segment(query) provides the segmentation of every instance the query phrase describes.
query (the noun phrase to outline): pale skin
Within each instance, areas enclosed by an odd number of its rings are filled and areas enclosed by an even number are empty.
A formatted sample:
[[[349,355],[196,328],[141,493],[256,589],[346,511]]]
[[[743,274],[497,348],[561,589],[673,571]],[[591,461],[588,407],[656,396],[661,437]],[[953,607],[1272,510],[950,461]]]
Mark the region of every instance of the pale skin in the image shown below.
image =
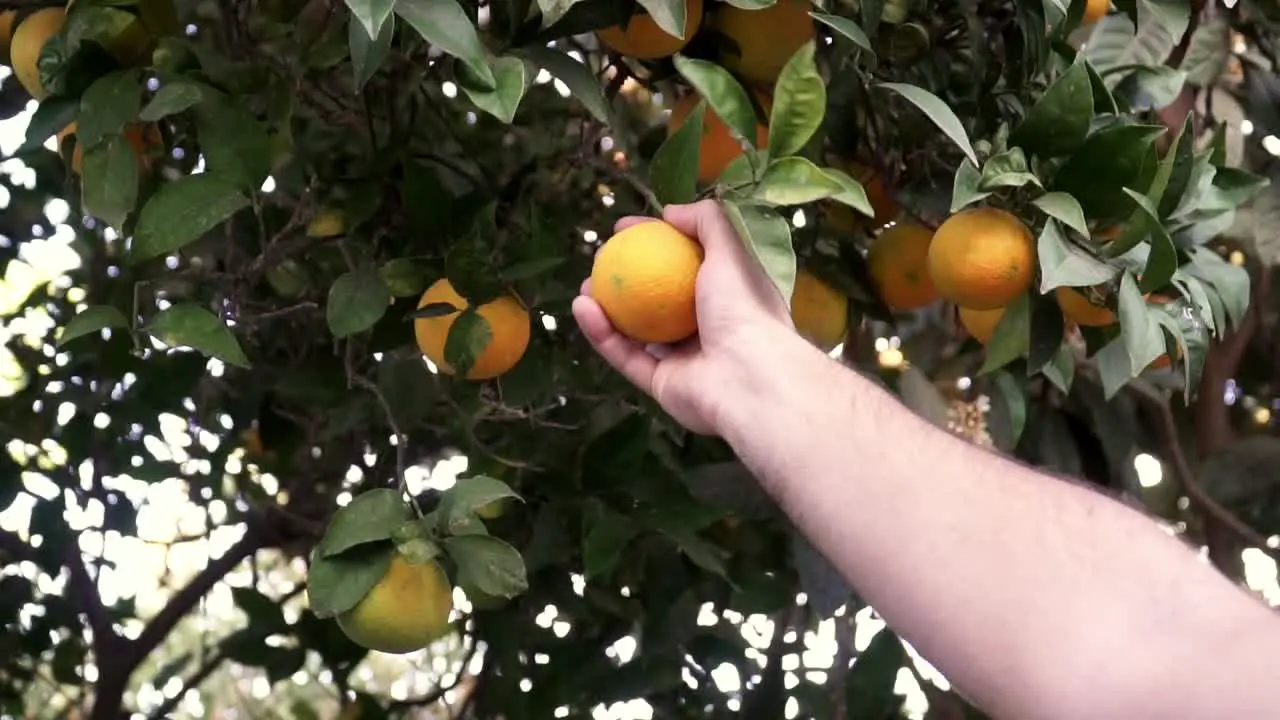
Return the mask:
[[[806,343],[794,331],[783,299],[747,252],[715,202],[666,207],[664,219],[704,244],[705,260],[697,280],[698,337],[666,352],[653,353],[615,333],[585,282],[572,312],[588,340],[604,359],[693,432],[723,436],[792,520],[886,619],[972,701],[993,717],[1020,720],[1100,718],[1236,718],[1272,716],[1280,705],[1280,619],[1254,597],[1235,586],[1149,518],[1109,497],[1021,465],[936,428],[898,403],[893,396]],[[618,229],[651,218],[625,218]]]

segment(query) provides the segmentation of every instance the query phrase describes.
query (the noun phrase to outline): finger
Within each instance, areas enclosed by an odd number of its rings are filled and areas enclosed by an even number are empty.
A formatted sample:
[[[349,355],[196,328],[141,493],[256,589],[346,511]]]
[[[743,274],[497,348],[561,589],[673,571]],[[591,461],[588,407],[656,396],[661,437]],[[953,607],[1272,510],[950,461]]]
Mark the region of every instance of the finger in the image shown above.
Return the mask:
[[[591,290],[592,286],[590,277],[589,276],[583,280],[580,286],[579,294],[584,296],[591,297]]]
[[[741,256],[744,250],[736,231],[726,216],[720,204],[714,200],[706,199],[696,203],[681,205],[669,205],[664,210],[664,219],[683,233],[695,237],[703,246],[708,257],[715,255],[726,255]]]
[[[626,216],[616,221],[614,228],[615,233],[620,232],[629,227],[646,222],[657,220],[657,218],[646,216]]]
[[[645,393],[652,394],[654,375],[658,361],[639,345],[623,336],[613,328],[600,306],[592,298],[581,296],[572,301],[572,311],[576,321],[593,348],[616,370]]]

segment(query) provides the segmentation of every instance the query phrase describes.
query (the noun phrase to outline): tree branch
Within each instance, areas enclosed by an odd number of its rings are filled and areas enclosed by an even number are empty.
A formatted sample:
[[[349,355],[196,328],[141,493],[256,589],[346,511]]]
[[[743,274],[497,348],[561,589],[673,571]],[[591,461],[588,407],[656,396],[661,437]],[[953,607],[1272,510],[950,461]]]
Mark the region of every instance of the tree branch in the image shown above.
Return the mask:
[[[120,638],[115,632],[110,619],[103,604],[96,583],[89,575],[77,542],[73,542],[68,549],[64,563],[69,573],[69,590],[72,595],[79,598],[87,618],[88,624],[93,633],[93,652],[95,657],[104,662],[113,655]]]
[[[393,712],[419,707],[428,707],[442,699],[444,695],[458,686],[467,675],[467,667],[477,651],[478,644],[473,641],[462,660],[453,682],[441,685],[430,692],[417,698],[402,700],[391,703],[388,709]]]
[[[168,717],[188,691],[201,685],[226,660],[226,656],[219,649],[209,654],[209,655],[193,674],[184,681],[180,691],[169,697],[148,716],[149,720],[159,720]]]

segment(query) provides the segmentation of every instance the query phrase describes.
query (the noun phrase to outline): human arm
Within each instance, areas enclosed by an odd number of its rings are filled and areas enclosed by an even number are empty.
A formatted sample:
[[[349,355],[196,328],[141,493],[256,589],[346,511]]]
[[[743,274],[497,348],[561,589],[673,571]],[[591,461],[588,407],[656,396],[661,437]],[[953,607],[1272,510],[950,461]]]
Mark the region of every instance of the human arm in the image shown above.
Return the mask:
[[[890,395],[807,344],[791,329],[784,305],[712,202],[667,208],[666,219],[703,242],[707,257],[698,278],[698,338],[655,356],[614,332],[586,286],[573,311],[584,334],[601,355],[690,429],[723,436],[805,535],[853,582],[860,594],[961,690],[993,716],[1022,720],[1096,718],[1209,718],[1270,716],[1280,704],[1280,684],[1272,679],[1280,660],[1280,620],[1142,514],[1091,490],[1036,471],[967,443],[913,415]]]
[[[1142,514],[1089,489],[1045,475],[974,446],[923,421],[881,389],[799,341],[781,325],[745,341],[720,416],[720,432],[798,526],[897,630],[966,694],[995,717],[1023,718],[1254,717],[1271,715],[1279,705],[1280,620]]]

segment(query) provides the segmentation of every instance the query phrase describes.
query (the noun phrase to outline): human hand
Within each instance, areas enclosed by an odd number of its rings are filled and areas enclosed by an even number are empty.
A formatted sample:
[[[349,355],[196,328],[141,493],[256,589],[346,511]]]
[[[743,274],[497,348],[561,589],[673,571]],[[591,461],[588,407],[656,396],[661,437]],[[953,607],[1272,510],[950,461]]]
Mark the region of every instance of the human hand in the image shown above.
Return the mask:
[[[731,383],[749,377],[752,363],[767,362],[762,354],[768,351],[774,337],[788,336],[796,338],[786,302],[755,259],[751,255],[715,200],[705,200],[692,204],[666,206],[662,219],[703,245],[704,259],[696,280],[697,335],[673,346],[647,347],[620,334],[612,326],[599,304],[591,296],[589,278],[572,304],[573,316],[596,351],[626,378],[650,395],[684,427],[702,434],[720,434],[724,400],[739,391]],[[616,223],[615,232],[655,218],[627,217]]]

